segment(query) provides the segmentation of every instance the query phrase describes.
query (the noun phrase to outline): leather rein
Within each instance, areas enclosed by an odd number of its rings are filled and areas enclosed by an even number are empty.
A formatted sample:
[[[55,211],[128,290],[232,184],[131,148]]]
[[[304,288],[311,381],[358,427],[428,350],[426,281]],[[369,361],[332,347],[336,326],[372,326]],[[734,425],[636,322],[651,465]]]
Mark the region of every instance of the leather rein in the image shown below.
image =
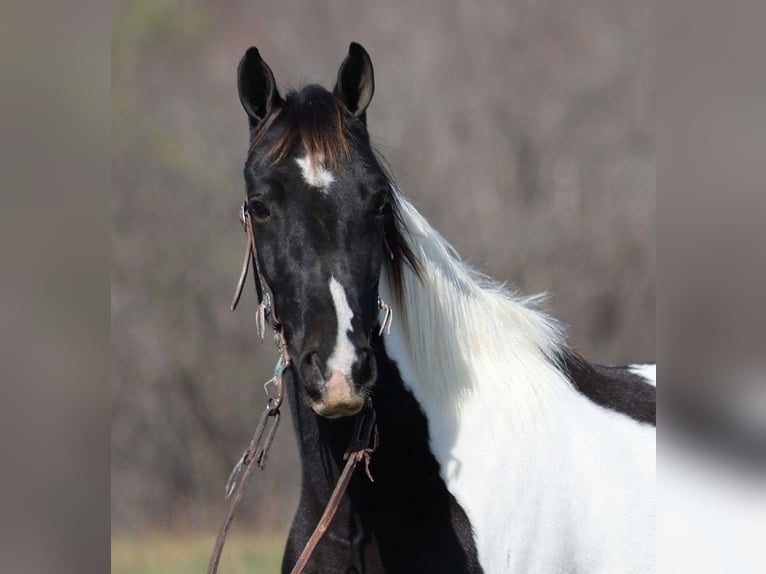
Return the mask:
[[[247,237],[247,243],[242,268],[230,309],[235,310],[241,297],[250,266],[253,267],[254,282],[258,301],[255,319],[259,338],[263,341],[267,324],[273,329],[275,343],[280,355],[272,378],[263,385],[268,400],[249,445],[233,468],[225,486],[225,497],[230,503],[222,524],[218,532],[206,574],[216,574],[225,542],[237,507],[256,466],[263,471],[281,418],[280,408],[284,397],[283,376],[291,361],[283,328],[272,307],[273,294],[261,274],[258,265],[256,242],[251,219],[246,201],[241,208],[239,216]],[[290,573],[299,574],[303,572],[316,546],[329,527],[339,507],[357,464],[364,460],[367,477],[373,481],[369,468],[370,458],[378,443],[375,412],[369,399],[364,407],[356,416],[354,429],[349,446],[344,456],[346,463],[320,520]],[[378,299],[378,307],[386,312],[380,331],[381,335],[387,326],[390,333],[392,313],[388,305]]]

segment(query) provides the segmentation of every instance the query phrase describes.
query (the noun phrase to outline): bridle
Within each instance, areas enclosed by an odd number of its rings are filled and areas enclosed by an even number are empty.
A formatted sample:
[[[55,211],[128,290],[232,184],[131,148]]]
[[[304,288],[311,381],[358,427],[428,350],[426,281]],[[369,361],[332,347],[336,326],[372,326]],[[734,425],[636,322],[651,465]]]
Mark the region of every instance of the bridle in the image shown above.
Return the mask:
[[[256,242],[251,219],[246,201],[241,206],[239,217],[247,237],[247,241],[242,268],[230,309],[235,311],[241,296],[251,263],[254,270],[254,281],[258,303],[256,313],[256,326],[259,337],[263,341],[265,334],[266,321],[270,325],[274,332],[280,334],[282,345],[286,345],[282,332],[282,327],[272,308],[273,293],[262,275],[258,266]],[[280,353],[286,361],[288,357],[286,356],[287,350],[280,347]]]
[[[267,324],[271,327],[279,354],[273,377],[263,385],[267,398],[267,403],[249,445],[231,471],[225,487],[225,498],[232,500],[219,530],[209,562],[207,574],[216,574],[226,537],[234,517],[234,513],[256,466],[263,470],[281,418],[280,408],[284,397],[283,376],[291,362],[284,330],[276,315],[273,305],[273,293],[259,270],[255,236],[246,201],[241,206],[239,217],[247,237],[247,241],[242,268],[231,305],[232,312],[236,309],[242,294],[250,266],[253,270],[255,288],[258,301],[255,318],[258,336],[263,341]],[[346,463],[320,520],[290,574],[300,574],[306,566],[317,544],[326,531],[335,515],[357,464],[364,459],[367,477],[373,481],[369,468],[370,459],[378,444],[376,415],[369,397],[363,408],[356,416],[354,429],[349,446],[344,456]],[[393,315],[392,308],[378,297],[378,308],[385,312],[379,335],[385,331],[390,332]]]

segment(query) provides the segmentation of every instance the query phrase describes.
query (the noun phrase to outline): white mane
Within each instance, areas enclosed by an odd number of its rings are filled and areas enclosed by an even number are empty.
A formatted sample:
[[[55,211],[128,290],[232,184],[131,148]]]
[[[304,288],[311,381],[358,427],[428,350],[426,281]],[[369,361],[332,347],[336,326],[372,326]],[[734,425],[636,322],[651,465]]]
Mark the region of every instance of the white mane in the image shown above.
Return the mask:
[[[420,265],[422,280],[406,265],[402,275],[403,300],[395,321],[403,323],[403,331],[417,379],[436,386],[434,390],[459,405],[460,397],[475,391],[477,386],[494,386],[494,391],[508,399],[513,395],[520,420],[537,411],[540,397],[556,391],[563,377],[555,367],[557,352],[565,346],[565,336],[561,325],[537,308],[545,295],[525,297],[511,291],[462,262],[452,247],[407,200],[397,194],[400,214],[408,230],[407,239]]]
[[[402,271],[402,301],[398,300],[387,272],[382,273],[379,294],[395,311],[391,335],[385,338],[386,354],[397,363],[404,384],[412,392],[427,417],[431,449],[440,465],[441,477],[471,522],[481,565],[486,574],[513,572],[650,572],[654,570],[655,504],[654,500],[655,428],[599,406],[577,392],[557,365],[557,353],[566,347],[562,328],[534,306],[539,298],[523,298],[512,293],[460,262],[452,248],[406,200],[396,194],[400,214],[407,229],[403,234],[420,265],[422,280],[406,265]]]

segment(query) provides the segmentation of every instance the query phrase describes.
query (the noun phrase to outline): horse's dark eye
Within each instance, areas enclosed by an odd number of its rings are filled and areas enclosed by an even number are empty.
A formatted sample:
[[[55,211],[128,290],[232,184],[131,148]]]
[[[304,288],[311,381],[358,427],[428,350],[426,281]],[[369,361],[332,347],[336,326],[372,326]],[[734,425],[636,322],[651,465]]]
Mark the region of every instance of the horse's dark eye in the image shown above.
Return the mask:
[[[271,212],[268,208],[262,201],[256,200],[249,200],[249,210],[252,216],[256,221],[260,221],[262,222],[266,220],[271,216]]]
[[[379,201],[377,201],[373,210],[373,215],[377,218],[383,219],[385,215],[386,205],[386,200],[381,198]]]

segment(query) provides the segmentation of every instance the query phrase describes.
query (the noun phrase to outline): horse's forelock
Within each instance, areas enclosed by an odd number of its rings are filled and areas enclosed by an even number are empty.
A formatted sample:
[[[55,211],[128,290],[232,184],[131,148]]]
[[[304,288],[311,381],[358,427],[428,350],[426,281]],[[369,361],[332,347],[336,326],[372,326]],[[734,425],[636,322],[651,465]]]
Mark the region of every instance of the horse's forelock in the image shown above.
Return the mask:
[[[340,159],[349,155],[350,142],[354,137],[343,115],[340,103],[331,93],[314,88],[288,94],[285,104],[272,112],[255,132],[248,153],[248,157],[252,156],[258,147],[267,139],[267,134],[273,130],[277,130],[277,136],[266,150],[260,162],[263,165],[276,165],[291,155],[300,143],[306,155],[313,161],[336,165]]]

